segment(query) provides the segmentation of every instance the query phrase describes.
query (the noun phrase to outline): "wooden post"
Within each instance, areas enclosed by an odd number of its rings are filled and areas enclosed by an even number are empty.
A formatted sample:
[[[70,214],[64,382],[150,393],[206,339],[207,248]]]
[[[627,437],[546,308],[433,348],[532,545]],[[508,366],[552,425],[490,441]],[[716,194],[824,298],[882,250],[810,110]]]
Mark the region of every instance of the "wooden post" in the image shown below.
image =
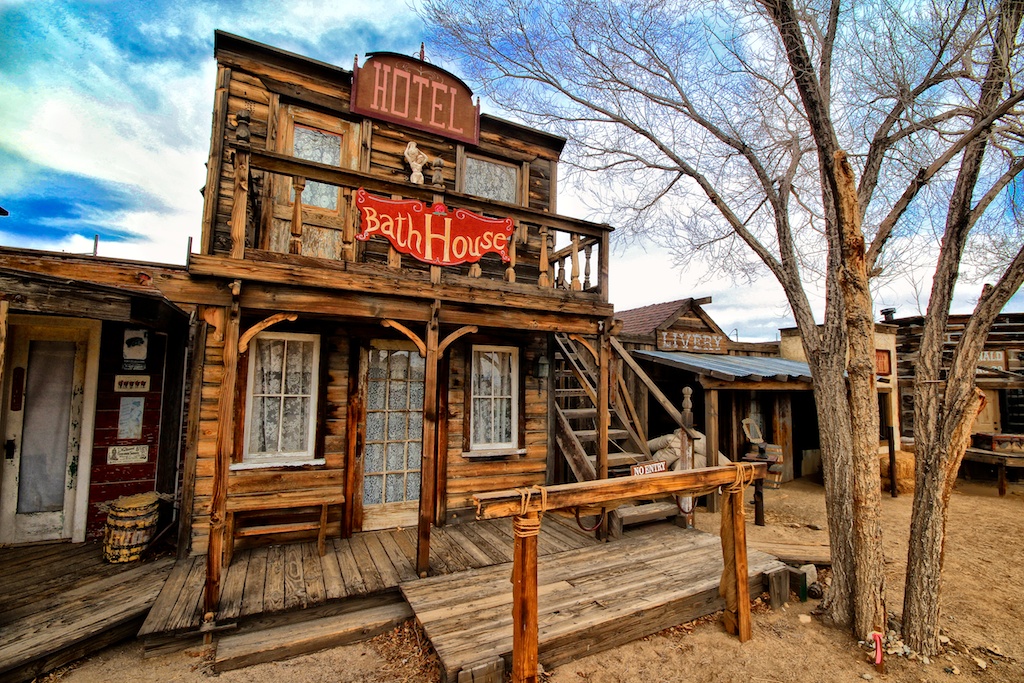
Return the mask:
[[[516,245],[518,237],[518,225],[517,229],[513,231],[509,246],[509,264],[505,271],[505,278],[507,282],[514,283],[516,278],[515,268],[516,266]],[[474,264],[478,266],[480,264]]]
[[[7,346],[7,341],[9,321],[9,301],[5,299],[0,299],[0,387],[5,386],[5,362]]]
[[[571,287],[572,291],[578,291],[582,290],[582,285],[580,279],[579,246],[579,235],[573,233],[571,244]]]
[[[249,182],[249,150],[247,145],[236,147],[234,154],[234,167],[235,171],[233,196],[230,223],[231,245],[231,258],[240,259],[244,257],[246,229],[247,225]]]
[[[541,226],[540,231],[540,254],[539,269],[538,286],[543,287],[548,287],[552,286],[548,271],[549,271],[548,243],[547,236],[547,226]]]
[[[431,319],[428,323],[426,337],[423,435],[422,442],[421,483],[419,513],[416,572],[424,578],[429,571],[429,551],[431,526],[435,509],[438,407],[438,348],[439,336],[438,313],[439,305],[435,301]]]
[[[231,286],[233,302],[223,318],[223,376],[219,396],[215,462],[208,549],[207,554],[207,574],[204,595],[204,613],[209,619],[214,620],[219,603],[220,582],[225,541],[225,525],[229,470],[234,446],[235,422],[237,412],[234,404],[238,357],[238,343],[240,327],[240,308],[238,299],[241,285],[236,279]]]
[[[705,433],[706,466],[714,467],[719,465],[718,454],[720,449],[719,440],[719,393],[717,389],[704,389],[705,417],[704,421]],[[720,508],[721,494],[717,491],[706,496],[708,512],[717,512]]]
[[[747,555],[745,533],[745,519],[742,487],[735,486],[727,489],[727,496],[721,517],[721,537],[723,548],[724,568],[720,586],[720,592],[726,600],[726,607],[723,617],[724,624],[728,633],[738,636],[741,642],[745,642],[752,637]]]
[[[887,429],[887,440],[889,460],[890,486],[891,497],[898,498],[896,471],[897,462],[895,448],[895,440],[894,427],[890,426]],[[0,374],[0,379],[2,379],[2,374]]]
[[[294,176],[292,180],[292,186],[294,195],[289,245],[289,253],[294,254],[301,254],[302,250],[303,221],[302,214],[302,196],[306,182],[305,178],[298,176]]]
[[[687,386],[682,388],[683,398],[681,409],[684,429],[680,429],[680,458],[684,465],[684,469],[693,469],[693,445],[688,432],[693,427],[693,409],[692,398],[693,389]],[[694,512],[696,501],[691,499],[690,511],[684,515],[686,528],[692,528],[694,524]]]
[[[585,247],[584,280],[583,285],[583,289],[588,291],[591,287],[591,263],[593,244],[588,242]]]
[[[512,683],[535,683],[538,679],[538,648],[539,644],[538,627],[537,546],[537,539],[540,528],[540,518],[538,512],[532,511],[523,516],[514,516],[513,521],[514,534],[513,583],[513,598],[512,602],[513,620]]]
[[[602,322],[598,351],[597,417],[597,474],[599,479],[608,479],[608,472],[609,428],[610,416],[610,364],[612,359],[609,330],[612,320],[607,320]],[[603,514],[599,535],[602,539],[608,537],[608,516]]]

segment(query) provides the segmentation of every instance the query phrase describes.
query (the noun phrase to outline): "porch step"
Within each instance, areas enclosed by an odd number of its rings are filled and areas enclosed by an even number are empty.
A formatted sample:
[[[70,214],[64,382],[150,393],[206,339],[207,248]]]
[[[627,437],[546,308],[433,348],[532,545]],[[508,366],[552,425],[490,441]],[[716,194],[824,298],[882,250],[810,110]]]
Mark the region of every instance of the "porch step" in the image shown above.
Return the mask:
[[[595,418],[597,415],[597,409],[592,407],[590,408],[577,408],[563,409],[562,411],[567,419],[582,419]]]
[[[609,453],[608,458],[608,468],[626,467],[648,459],[643,454],[635,453],[620,452],[618,453]],[[588,459],[593,463],[596,469],[597,463],[597,458],[593,455],[587,455]]]
[[[581,443],[595,442],[597,438],[597,429],[590,430],[575,430],[574,433]],[[610,441],[614,441],[622,439],[628,438],[629,434],[627,430],[623,429],[608,429],[608,437]]]
[[[236,669],[255,664],[280,660],[329,648],[358,642],[371,638],[390,629],[414,615],[406,601],[398,601],[394,603],[362,610],[223,637],[219,639],[213,669],[218,672]]]
[[[664,500],[618,508],[609,518],[611,535],[616,538],[621,536],[623,527],[672,518],[680,514],[679,510],[674,500]]]

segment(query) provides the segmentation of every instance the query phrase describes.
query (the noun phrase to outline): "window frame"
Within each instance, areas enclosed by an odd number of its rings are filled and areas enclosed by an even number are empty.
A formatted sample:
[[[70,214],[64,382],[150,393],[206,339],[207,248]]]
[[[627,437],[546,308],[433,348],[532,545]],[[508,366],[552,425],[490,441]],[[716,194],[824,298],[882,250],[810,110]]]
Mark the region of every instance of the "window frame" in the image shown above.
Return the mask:
[[[467,394],[468,429],[466,440],[467,453],[473,455],[511,455],[524,453],[522,446],[522,436],[520,428],[520,401],[521,397],[520,386],[520,350],[517,346],[490,344],[472,344],[469,350],[468,358],[469,364]],[[475,443],[476,412],[475,407],[476,396],[474,392],[475,382],[475,357],[477,352],[495,352],[510,353],[512,362],[510,369],[511,405],[512,409],[510,419],[512,441],[501,443],[488,442],[484,443]],[[486,397],[493,400],[494,396]]]
[[[241,451],[241,461],[232,465],[230,469],[247,469],[263,467],[313,465],[325,464],[325,459],[317,456],[317,432],[319,420],[319,395],[321,364],[321,335],[314,333],[263,331],[256,335],[251,341],[248,353],[243,439]],[[271,454],[250,453],[250,439],[252,424],[255,377],[256,349],[259,343],[267,340],[308,341],[313,343],[310,393],[309,420],[307,427],[307,447],[306,451]]]
[[[358,125],[340,116],[324,114],[295,104],[281,106],[279,126],[281,130],[279,149],[281,153],[295,157],[294,138],[296,126],[339,137],[339,163],[337,167],[343,169],[358,170],[360,159],[359,149],[360,137],[360,130]],[[340,218],[345,208],[344,187],[336,186],[338,196],[335,210],[303,202],[303,211],[327,217]],[[290,207],[294,205],[291,183],[275,175],[280,181],[280,189],[277,193],[276,201],[284,206]]]

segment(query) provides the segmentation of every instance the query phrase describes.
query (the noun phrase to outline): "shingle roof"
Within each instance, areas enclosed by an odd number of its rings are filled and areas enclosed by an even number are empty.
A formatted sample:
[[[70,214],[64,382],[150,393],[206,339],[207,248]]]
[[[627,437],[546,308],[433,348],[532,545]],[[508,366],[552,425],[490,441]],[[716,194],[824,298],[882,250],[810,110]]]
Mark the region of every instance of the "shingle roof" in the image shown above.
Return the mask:
[[[616,312],[615,317],[624,323],[620,334],[641,336],[653,334],[657,328],[681,308],[693,300],[689,298],[662,303]]]

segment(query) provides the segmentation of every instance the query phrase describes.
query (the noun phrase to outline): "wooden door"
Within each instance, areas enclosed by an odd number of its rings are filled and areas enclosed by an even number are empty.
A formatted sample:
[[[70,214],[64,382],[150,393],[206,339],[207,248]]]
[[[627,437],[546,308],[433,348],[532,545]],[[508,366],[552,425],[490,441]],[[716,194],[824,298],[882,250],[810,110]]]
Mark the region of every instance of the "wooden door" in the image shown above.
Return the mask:
[[[362,531],[416,525],[418,518],[421,478],[425,362],[411,343],[386,340],[372,342],[366,357],[362,385],[365,389],[365,435],[361,457]]]
[[[976,418],[972,429],[972,433],[1002,433],[1001,427],[999,397],[997,390],[983,389],[986,400],[986,404]]]
[[[87,363],[89,358],[90,328],[78,326],[32,325],[11,325],[11,355],[4,401],[4,459],[0,474],[0,543],[15,543],[67,539],[73,536],[79,471],[89,461],[80,457],[83,437],[83,411],[86,400]],[[80,475],[87,480],[87,472]]]
[[[280,130],[279,151],[303,159],[342,168],[357,170],[359,161],[359,125],[351,122],[292,105],[281,108],[279,126]],[[342,258],[344,243],[352,239],[353,229],[350,200],[350,192],[335,186],[307,180],[301,191],[302,213],[301,246],[299,251],[301,255],[338,260]],[[296,193],[293,179],[283,176],[275,176],[274,215],[269,233],[262,247],[280,253],[289,253],[292,234],[291,224]]]

